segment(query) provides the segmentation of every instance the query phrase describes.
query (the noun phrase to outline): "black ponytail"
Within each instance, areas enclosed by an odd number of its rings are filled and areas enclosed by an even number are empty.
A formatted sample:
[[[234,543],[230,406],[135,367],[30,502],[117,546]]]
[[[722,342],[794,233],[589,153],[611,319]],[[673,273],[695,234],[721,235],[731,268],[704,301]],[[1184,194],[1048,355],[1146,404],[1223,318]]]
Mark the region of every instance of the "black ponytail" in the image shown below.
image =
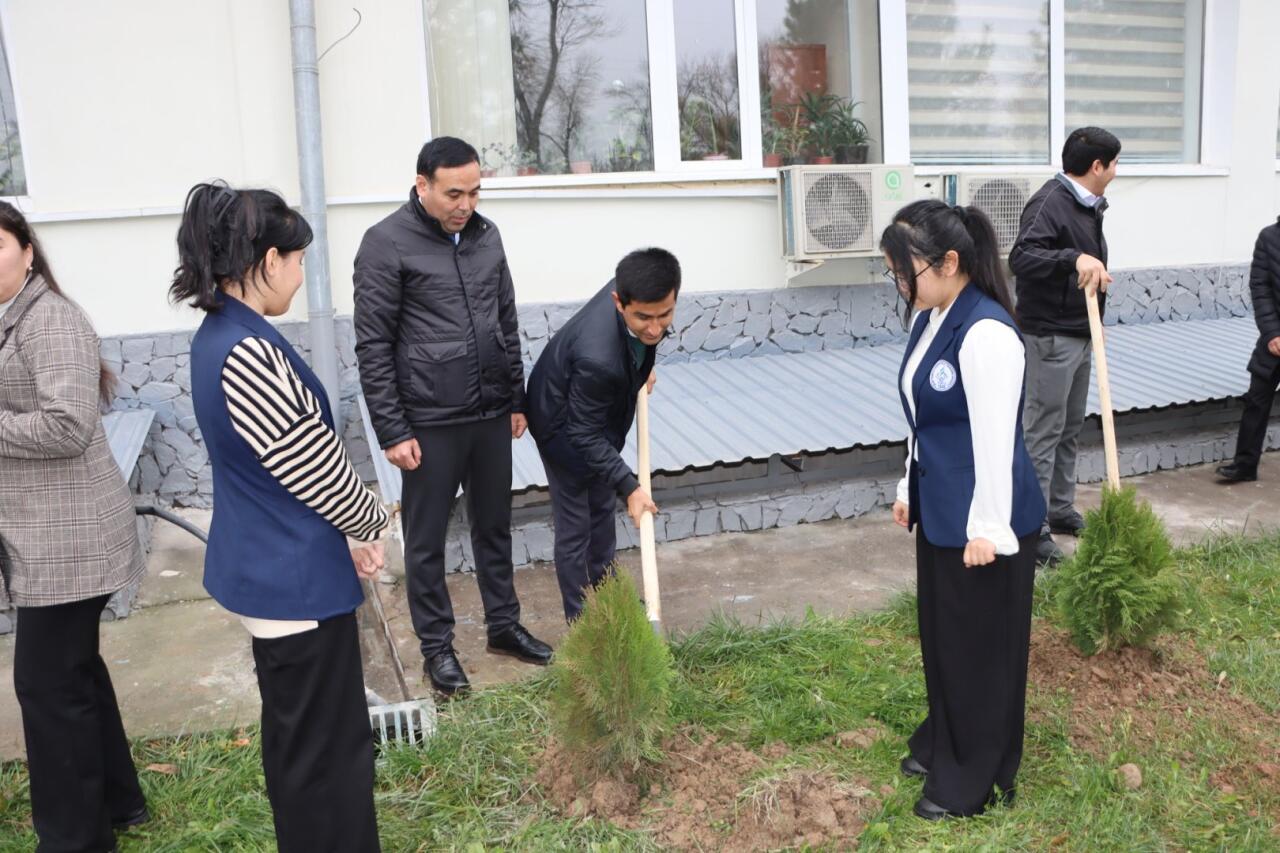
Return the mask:
[[[949,251],[955,251],[959,259],[959,271],[968,275],[971,284],[996,301],[1014,318],[1014,307],[1000,257],[995,230],[987,216],[978,207],[950,206],[935,199],[915,201],[901,209],[883,233],[880,246],[897,272],[899,283],[905,286],[907,304],[903,317],[904,327],[909,321],[917,295],[916,260],[924,260],[928,267],[937,267]]]
[[[179,260],[169,292],[171,302],[186,303],[206,311],[217,310],[217,290],[228,285],[237,287],[242,294],[248,284],[256,287],[270,248],[286,254],[307,248],[313,238],[312,230],[304,218],[289,208],[283,198],[273,191],[262,189],[236,190],[220,181],[195,185],[188,194],[177,236]]]

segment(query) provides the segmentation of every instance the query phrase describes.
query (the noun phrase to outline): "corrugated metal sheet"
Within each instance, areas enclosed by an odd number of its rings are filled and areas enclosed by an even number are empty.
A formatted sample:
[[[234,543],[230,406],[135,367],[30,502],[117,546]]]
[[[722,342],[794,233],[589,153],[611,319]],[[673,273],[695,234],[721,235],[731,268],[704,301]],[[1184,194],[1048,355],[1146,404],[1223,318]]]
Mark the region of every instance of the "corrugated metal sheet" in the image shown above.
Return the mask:
[[[111,412],[103,417],[103,425],[111,452],[126,480],[130,479],[156,413],[149,409],[132,410]]]
[[[903,440],[907,430],[895,384],[905,344],[892,344],[873,347],[664,365],[658,369],[659,381],[650,405],[653,470],[671,473],[723,463],[764,460],[770,456],[874,446]],[[1108,327],[1107,333],[1113,404],[1118,413],[1239,396],[1247,389],[1248,378],[1245,367],[1258,333],[1251,317]],[[513,444],[513,491],[547,484],[533,438],[527,435]],[[634,428],[623,452],[624,460],[635,467]],[[1096,374],[1088,413],[1097,414]],[[399,471],[380,460],[394,474],[396,500],[399,495]]]

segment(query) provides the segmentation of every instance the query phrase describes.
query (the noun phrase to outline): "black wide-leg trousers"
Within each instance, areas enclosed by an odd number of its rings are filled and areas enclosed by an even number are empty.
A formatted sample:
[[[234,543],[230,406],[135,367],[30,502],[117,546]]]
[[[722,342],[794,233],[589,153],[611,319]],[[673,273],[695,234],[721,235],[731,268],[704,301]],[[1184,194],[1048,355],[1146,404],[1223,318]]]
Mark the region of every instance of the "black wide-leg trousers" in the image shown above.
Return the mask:
[[[1013,791],[1023,749],[1024,718],[1037,533],[1020,538],[1018,555],[1000,556],[986,566],[966,568],[961,548],[938,548],[927,542],[921,528],[917,535],[918,621],[928,701],[928,716],[908,741],[912,756],[929,770],[923,795],[940,806],[963,816],[981,812],[992,796],[995,785],[1005,792]]]

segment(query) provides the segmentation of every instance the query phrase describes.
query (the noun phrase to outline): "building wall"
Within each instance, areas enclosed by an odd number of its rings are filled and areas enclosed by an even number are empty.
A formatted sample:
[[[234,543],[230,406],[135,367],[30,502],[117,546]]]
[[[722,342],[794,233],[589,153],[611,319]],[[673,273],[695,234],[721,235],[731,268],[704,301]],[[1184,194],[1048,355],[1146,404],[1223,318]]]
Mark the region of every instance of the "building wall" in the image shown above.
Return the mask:
[[[21,200],[46,243],[63,285],[88,311],[102,334],[112,336],[190,329],[199,321],[194,313],[166,305],[164,292],[176,260],[173,244],[179,206],[192,183],[211,178],[273,186],[297,201],[297,180],[287,4],[250,0],[127,0],[92,5],[68,0],[7,0],[0,5],[11,56],[31,197]],[[527,189],[490,190],[481,208],[503,231],[521,303],[566,302],[585,298],[606,280],[621,253],[643,244],[669,246],[684,262],[688,292],[768,290],[786,286],[770,180],[740,182]],[[1219,91],[1207,91],[1206,121],[1229,128],[1226,147],[1204,168],[1122,176],[1113,186],[1108,225],[1113,267],[1127,269],[1247,262],[1255,233],[1280,210],[1275,148],[1280,56],[1268,40],[1280,26],[1280,5],[1264,0],[1240,0],[1236,73]],[[339,314],[351,312],[351,262],[363,230],[407,198],[417,151],[429,131],[422,4],[416,0],[383,0],[362,10],[363,20],[320,64],[334,303]],[[319,0],[318,42],[323,50],[356,23],[349,3]],[[867,278],[875,263],[838,262],[794,281],[850,282]],[[305,318],[305,298],[298,299],[290,318]]]

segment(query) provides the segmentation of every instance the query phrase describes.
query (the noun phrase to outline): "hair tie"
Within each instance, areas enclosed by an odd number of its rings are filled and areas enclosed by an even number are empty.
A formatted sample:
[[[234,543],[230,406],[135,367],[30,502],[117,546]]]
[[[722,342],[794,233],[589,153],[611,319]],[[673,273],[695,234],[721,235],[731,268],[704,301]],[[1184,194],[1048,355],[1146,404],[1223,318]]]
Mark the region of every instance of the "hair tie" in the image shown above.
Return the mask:
[[[957,204],[952,207],[953,212],[959,217],[963,224],[968,225],[969,217],[967,209],[962,205]]]

